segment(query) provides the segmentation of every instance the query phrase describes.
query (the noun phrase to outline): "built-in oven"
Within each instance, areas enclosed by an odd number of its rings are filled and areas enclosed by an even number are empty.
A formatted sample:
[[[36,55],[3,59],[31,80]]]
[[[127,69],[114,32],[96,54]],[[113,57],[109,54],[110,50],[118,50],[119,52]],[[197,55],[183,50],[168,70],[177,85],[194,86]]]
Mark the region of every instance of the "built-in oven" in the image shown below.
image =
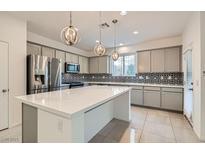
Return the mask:
[[[65,72],[68,73],[79,73],[80,71],[80,65],[79,64],[65,63]]]

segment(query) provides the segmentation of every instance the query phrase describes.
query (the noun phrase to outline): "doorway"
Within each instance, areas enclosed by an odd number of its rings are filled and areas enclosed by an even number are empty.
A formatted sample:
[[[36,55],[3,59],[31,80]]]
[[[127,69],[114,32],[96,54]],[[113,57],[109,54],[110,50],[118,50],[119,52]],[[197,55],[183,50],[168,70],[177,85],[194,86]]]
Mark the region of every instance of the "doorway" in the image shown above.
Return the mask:
[[[9,99],[8,88],[8,80],[9,74],[8,70],[9,62],[8,58],[9,48],[8,43],[0,41],[0,130],[2,130],[8,128],[8,107],[9,107],[8,103]]]
[[[192,120],[193,116],[193,87],[192,70],[192,49],[189,49],[185,52],[184,57],[185,62],[184,65],[185,63],[184,69],[185,67],[184,72],[184,113],[186,117],[187,117],[191,124],[193,124],[193,118]]]

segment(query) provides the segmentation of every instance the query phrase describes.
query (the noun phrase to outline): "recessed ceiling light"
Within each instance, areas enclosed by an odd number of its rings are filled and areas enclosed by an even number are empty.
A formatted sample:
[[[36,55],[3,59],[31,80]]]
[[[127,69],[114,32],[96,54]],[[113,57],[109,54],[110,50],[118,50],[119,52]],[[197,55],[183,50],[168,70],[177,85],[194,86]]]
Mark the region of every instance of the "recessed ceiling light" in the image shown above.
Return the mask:
[[[118,45],[122,46],[125,44],[121,43]]]
[[[99,43],[99,40],[96,40],[96,43]]]
[[[120,14],[121,15],[123,16],[127,15],[127,11],[121,11]]]
[[[135,35],[139,33],[138,31],[134,31],[133,34],[135,34]]]

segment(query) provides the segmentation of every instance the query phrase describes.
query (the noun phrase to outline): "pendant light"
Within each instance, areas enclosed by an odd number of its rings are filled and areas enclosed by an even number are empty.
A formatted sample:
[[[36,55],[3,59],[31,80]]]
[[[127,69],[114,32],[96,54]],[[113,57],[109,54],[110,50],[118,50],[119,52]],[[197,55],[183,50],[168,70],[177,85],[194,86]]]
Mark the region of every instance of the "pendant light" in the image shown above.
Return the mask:
[[[112,54],[112,59],[115,61],[117,61],[119,57],[119,54],[116,49],[116,24],[118,21],[119,20],[116,19],[112,20],[112,21],[114,25],[114,50]]]
[[[62,29],[61,34],[61,40],[66,43],[66,44],[71,46],[76,44],[79,40],[78,34],[78,30],[72,25],[72,13],[70,10],[70,25],[65,27],[65,28]]]
[[[94,53],[98,56],[102,56],[106,53],[106,49],[105,48],[102,44],[101,39],[101,32],[102,28],[101,27],[101,22],[102,14],[103,13],[99,12],[99,35],[100,39],[99,37],[99,42],[97,42],[96,46],[94,48]]]

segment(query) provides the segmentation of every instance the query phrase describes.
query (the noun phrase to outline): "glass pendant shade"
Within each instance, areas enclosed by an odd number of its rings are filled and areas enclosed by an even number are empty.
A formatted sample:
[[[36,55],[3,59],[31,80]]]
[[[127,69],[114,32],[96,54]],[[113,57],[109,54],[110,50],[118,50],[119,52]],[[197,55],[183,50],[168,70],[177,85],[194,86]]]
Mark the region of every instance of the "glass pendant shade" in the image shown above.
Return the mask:
[[[103,56],[106,52],[106,50],[104,46],[100,43],[96,44],[96,45],[94,49],[94,53],[98,56]]]
[[[117,61],[119,57],[119,53],[116,51],[115,50],[112,54],[112,59],[115,61]]]
[[[66,27],[62,29],[61,34],[61,40],[63,41],[68,45],[72,45],[76,44],[79,40],[78,34],[78,30],[73,26],[72,25],[72,16],[70,11],[70,26],[66,26]]]

